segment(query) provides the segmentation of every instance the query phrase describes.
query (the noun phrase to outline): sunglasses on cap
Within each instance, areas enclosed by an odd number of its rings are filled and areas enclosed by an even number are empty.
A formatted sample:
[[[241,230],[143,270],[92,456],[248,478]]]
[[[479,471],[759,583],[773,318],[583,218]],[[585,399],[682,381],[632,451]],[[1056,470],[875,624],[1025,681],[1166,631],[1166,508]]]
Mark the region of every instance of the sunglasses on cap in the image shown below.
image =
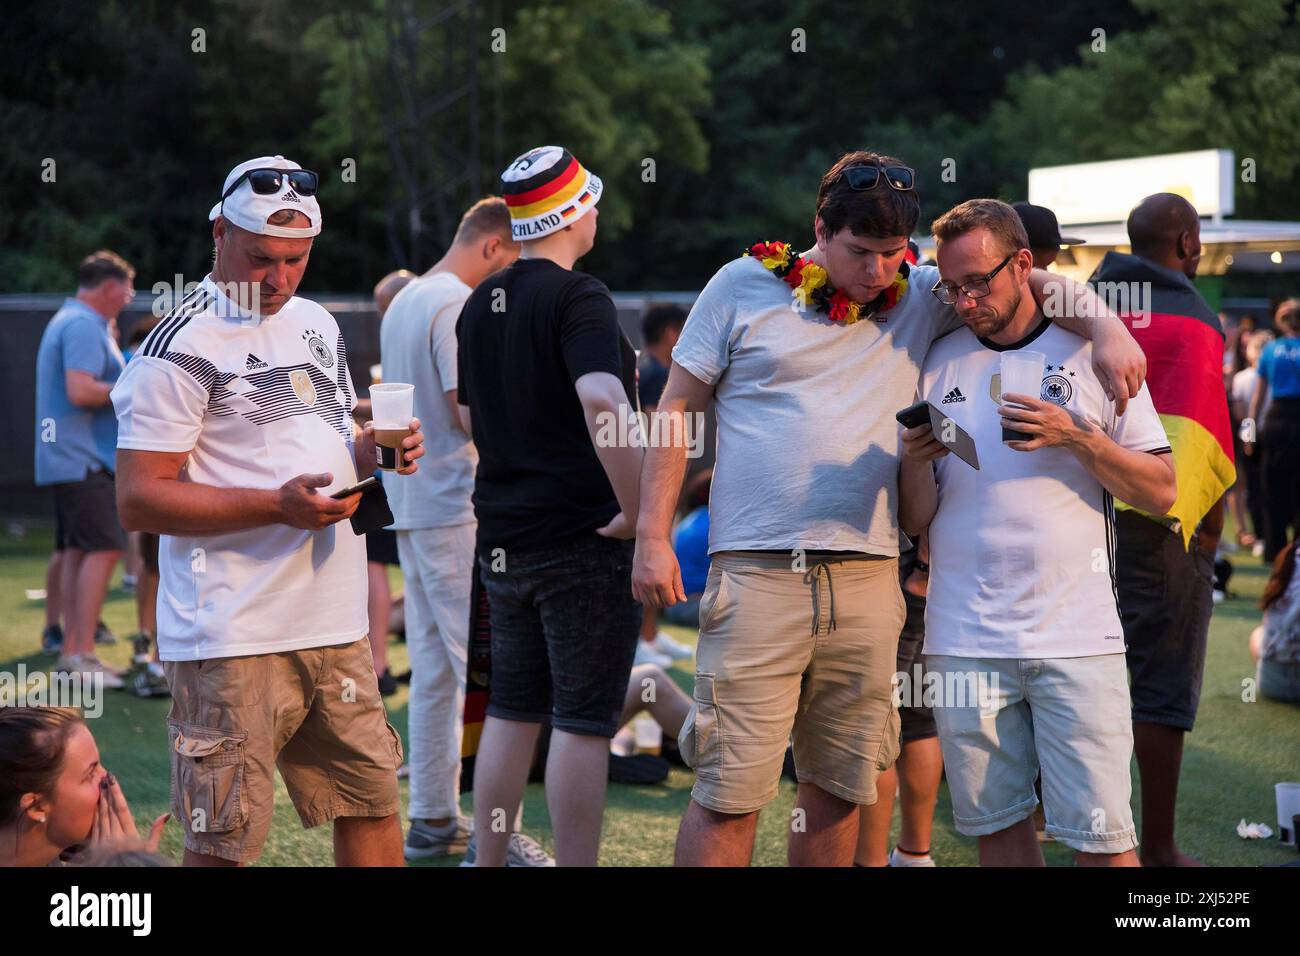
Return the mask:
[[[898,191],[910,191],[914,190],[915,173],[912,168],[901,165],[882,166],[874,162],[868,165],[853,166],[844,170],[842,174],[851,188],[857,191],[865,191],[876,187],[879,183],[883,172],[885,182],[892,188]]]
[[[254,193],[264,195],[276,193],[287,183],[301,196],[313,196],[317,191],[319,180],[317,173],[303,169],[257,168],[243,172],[220,197],[222,202],[233,193],[244,180],[248,181]]]

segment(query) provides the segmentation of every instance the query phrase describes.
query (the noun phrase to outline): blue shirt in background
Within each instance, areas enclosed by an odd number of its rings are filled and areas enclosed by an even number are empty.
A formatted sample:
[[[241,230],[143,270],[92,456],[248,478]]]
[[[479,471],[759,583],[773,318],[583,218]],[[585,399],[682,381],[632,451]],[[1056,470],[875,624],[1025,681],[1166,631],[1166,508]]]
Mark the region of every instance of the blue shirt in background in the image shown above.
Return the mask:
[[[1257,367],[1260,378],[1269,384],[1271,398],[1300,398],[1300,337],[1290,336],[1273,340],[1262,351]]]
[[[123,356],[109,332],[107,320],[82,302],[70,297],[54,315],[44,331],[38,351],[36,375],[35,474],[37,485],[79,481],[97,469],[114,470],[118,423],[111,402],[94,409],[74,407],[67,395],[65,373],[71,369],[82,370],[101,382],[114,383],[124,368]]]
[[[707,506],[701,506],[690,512],[678,525],[673,534],[673,545],[680,567],[684,590],[688,597],[700,594],[704,591],[710,564],[708,549],[709,513]]]

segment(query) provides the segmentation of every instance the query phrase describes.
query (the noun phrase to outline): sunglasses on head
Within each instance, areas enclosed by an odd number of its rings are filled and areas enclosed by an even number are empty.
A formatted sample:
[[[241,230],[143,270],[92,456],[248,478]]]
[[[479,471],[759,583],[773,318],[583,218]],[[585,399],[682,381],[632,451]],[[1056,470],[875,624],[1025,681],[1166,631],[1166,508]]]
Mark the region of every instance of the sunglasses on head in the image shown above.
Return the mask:
[[[898,191],[910,191],[914,190],[915,173],[912,168],[901,165],[880,166],[877,162],[869,165],[853,166],[845,169],[842,174],[851,188],[858,191],[865,191],[876,187],[880,183],[882,171],[886,183],[892,188]]]
[[[244,180],[248,181],[254,193],[265,195],[276,193],[287,183],[301,196],[313,196],[318,189],[319,177],[315,172],[303,169],[288,170],[273,168],[258,168],[246,171],[238,177],[222,195],[221,202],[233,193]]]

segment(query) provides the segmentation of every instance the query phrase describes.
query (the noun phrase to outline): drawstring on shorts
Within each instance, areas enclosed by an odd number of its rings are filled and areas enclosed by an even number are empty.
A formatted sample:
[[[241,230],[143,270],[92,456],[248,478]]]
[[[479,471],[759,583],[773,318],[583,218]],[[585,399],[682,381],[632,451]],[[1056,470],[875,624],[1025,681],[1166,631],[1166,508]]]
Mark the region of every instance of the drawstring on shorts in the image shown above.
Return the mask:
[[[830,602],[830,616],[828,624],[828,633],[836,630],[835,603],[832,573],[827,561],[817,561],[804,574],[802,582],[811,586],[813,605],[813,620],[812,633],[815,637],[820,631],[820,608],[821,610],[819,579],[823,572],[828,586]]]

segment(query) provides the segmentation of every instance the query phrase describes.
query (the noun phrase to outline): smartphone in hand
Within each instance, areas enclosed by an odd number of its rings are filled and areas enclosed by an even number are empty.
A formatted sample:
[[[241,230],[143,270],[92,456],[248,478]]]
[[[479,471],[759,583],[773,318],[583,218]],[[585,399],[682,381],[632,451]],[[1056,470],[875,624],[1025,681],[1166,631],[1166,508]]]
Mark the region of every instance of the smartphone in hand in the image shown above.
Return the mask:
[[[372,489],[379,485],[379,481],[376,477],[372,476],[350,487],[342,489],[330,495],[331,499],[343,499],[359,492],[363,493]]]

